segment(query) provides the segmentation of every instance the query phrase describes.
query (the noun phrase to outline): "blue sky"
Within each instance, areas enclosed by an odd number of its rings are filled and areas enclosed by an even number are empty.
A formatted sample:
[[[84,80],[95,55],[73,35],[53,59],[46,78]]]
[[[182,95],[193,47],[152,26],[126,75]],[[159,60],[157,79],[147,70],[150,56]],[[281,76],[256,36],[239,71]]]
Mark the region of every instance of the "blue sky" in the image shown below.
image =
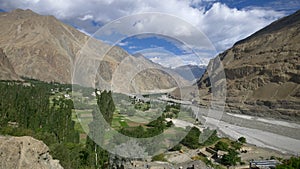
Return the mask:
[[[124,39],[120,41],[117,45],[121,47],[133,55],[139,53],[143,54],[146,57],[152,61],[158,63],[167,67],[176,67],[188,64],[199,65],[206,65],[209,60],[211,56],[215,55],[217,52],[209,50],[208,51],[200,50],[202,55],[205,52],[207,52],[206,57],[200,56],[195,53],[195,50],[189,47],[183,43],[171,37],[164,36],[156,34],[147,34],[147,36],[143,35],[139,36],[139,35],[129,37]]]
[[[0,0],[0,10],[9,11],[17,8],[26,9],[30,9],[42,15],[53,15],[62,21],[71,25],[88,35],[92,35],[108,43],[120,46],[132,54],[137,53],[141,53],[153,61],[168,67],[174,67],[186,64],[205,64],[218,53],[223,51],[232,46],[235,42],[248,36],[277,19],[292,13],[300,9],[300,0],[196,0],[153,0],[149,1],[141,0],[25,0]],[[165,20],[160,18],[154,20],[136,17],[132,17],[129,21],[133,23],[131,28],[127,25],[126,29],[121,29],[112,36],[107,36],[96,32],[104,28],[109,23],[123,17],[145,13],[152,12],[173,16],[173,18],[165,16]],[[208,51],[200,47],[195,43],[198,39],[202,40],[204,35],[209,41],[215,50]],[[146,32],[146,30],[151,30],[151,35],[145,36],[137,35],[132,31]],[[115,42],[117,37],[123,37],[123,39],[119,39],[117,45]],[[201,33],[195,35],[195,28]],[[185,41],[191,41],[185,45]]]
[[[227,4],[228,4],[229,7],[234,8],[242,9],[246,7],[259,7],[272,9],[280,11],[283,11],[287,13],[292,13],[300,9],[299,2],[298,0],[298,2],[294,0],[288,1],[290,0],[223,0],[220,2]]]
[[[147,46],[152,48],[163,47],[167,47],[168,50],[173,53],[177,55],[181,55],[185,53],[186,51],[179,49],[176,45],[181,43],[174,40],[174,42],[171,42],[169,37],[165,37],[157,35],[150,35],[146,37],[134,36],[127,38],[121,41],[121,42],[117,45],[122,47],[130,53],[135,53],[138,51],[145,49]]]

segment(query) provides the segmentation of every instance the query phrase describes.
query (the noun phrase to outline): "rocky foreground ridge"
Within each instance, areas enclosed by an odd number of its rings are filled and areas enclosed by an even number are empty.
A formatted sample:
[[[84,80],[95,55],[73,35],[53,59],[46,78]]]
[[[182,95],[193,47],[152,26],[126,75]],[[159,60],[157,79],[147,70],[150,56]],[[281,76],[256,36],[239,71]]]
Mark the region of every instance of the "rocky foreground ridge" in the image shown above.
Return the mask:
[[[0,136],[0,168],[3,169],[63,169],[58,160],[53,160],[49,153],[49,149],[43,142],[27,136],[20,137]]]

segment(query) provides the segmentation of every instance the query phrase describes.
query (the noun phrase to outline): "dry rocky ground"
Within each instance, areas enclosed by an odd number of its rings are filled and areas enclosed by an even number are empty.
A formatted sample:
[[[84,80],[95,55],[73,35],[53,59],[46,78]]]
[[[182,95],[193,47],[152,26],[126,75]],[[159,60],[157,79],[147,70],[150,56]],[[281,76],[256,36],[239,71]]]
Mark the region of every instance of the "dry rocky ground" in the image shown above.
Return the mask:
[[[53,160],[49,153],[49,149],[43,142],[27,136],[21,137],[0,136],[0,168],[3,169],[63,169],[60,164],[58,160]]]

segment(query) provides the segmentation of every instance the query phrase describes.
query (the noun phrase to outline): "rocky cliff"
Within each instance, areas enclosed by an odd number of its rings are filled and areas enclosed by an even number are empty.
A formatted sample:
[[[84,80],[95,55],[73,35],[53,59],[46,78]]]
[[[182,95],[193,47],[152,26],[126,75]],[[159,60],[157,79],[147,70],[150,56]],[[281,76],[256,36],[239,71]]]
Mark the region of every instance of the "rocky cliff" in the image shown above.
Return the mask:
[[[266,116],[294,119],[300,119],[300,44],[300,11],[283,18],[271,24],[247,38],[238,42],[231,48],[222,53],[218,56],[223,64],[227,82],[227,93],[226,106],[228,111],[261,116]],[[209,92],[211,85],[207,71],[204,76],[197,82],[203,97],[209,100]],[[211,67],[215,64],[213,59],[207,67]],[[208,104],[207,101],[201,100],[201,104]]]
[[[60,164],[58,160],[53,160],[49,152],[49,148],[41,141],[39,141],[31,137],[26,136],[22,137],[10,137],[0,136],[0,168],[3,169],[63,169]]]

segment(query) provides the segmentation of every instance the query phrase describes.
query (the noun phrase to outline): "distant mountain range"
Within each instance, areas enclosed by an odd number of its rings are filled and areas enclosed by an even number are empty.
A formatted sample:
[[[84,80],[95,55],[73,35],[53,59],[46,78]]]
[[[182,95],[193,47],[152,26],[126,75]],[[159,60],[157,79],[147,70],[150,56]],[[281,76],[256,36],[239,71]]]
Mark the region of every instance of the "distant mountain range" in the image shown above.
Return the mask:
[[[1,58],[1,64],[7,67],[1,66],[0,75],[0,79],[10,79],[15,80],[22,76],[36,79],[44,81],[54,81],[62,83],[71,83],[73,72],[84,76],[77,76],[74,81],[81,82],[85,81],[89,82],[98,84],[108,88],[112,86],[114,90],[124,92],[142,92],[171,89],[180,85],[185,85],[189,83],[175,72],[171,70],[167,70],[161,66],[154,63],[142,56],[132,56],[118,46],[112,47],[96,39],[92,39],[74,28],[61,22],[52,16],[41,16],[29,10],[16,9],[10,12],[4,12],[0,13],[0,47],[4,52],[0,52]],[[79,69],[81,62],[90,62],[90,65],[97,65],[89,69],[95,68],[98,72],[97,75],[86,68],[80,69],[80,71],[85,70],[88,72],[77,72],[74,68],[75,64]],[[83,47],[87,53],[79,54]],[[92,42],[92,45],[86,45],[87,41]],[[98,58],[94,60],[89,60],[86,58]],[[103,51],[108,51],[105,55]],[[142,68],[150,68],[145,70]]]
[[[295,120],[300,119],[300,43],[300,10],[295,13],[274,22],[245,39],[238,42],[231,48],[225,51],[218,56],[222,62],[226,77],[227,89],[226,110],[234,112],[262,116],[267,116],[285,118]],[[203,95],[200,102],[205,105],[210,98],[210,78],[207,71],[198,82],[199,90]],[[213,78],[218,77],[217,65],[214,59],[208,64],[208,69],[212,68],[214,73]],[[219,82],[213,85],[217,88]]]
[[[199,65],[186,65],[178,67],[177,67],[173,69],[176,72],[184,78],[189,81],[193,81],[194,82],[196,80],[200,79],[204,73],[206,69],[206,66],[201,65],[197,66]]]

